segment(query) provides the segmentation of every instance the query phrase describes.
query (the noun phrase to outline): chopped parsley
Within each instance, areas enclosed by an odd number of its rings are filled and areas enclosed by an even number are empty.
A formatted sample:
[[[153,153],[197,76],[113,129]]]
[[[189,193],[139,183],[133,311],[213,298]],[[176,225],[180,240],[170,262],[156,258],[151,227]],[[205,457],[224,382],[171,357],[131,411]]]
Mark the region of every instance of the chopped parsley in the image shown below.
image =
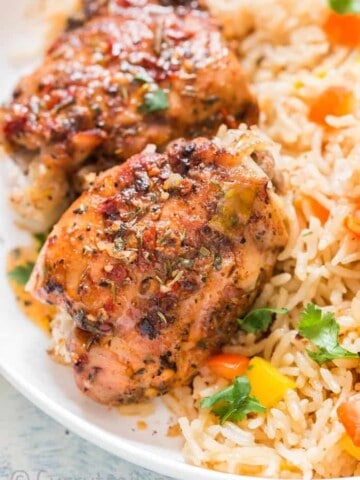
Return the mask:
[[[356,14],[360,13],[360,0],[328,0],[330,8],[334,10],[337,13],[342,15],[343,14]]]
[[[233,384],[226,388],[217,392],[209,397],[204,398],[201,403],[201,408],[211,408],[212,413],[219,417],[222,425],[226,421],[240,422],[251,413],[264,413],[266,410],[255,397],[250,396],[251,387],[248,378],[245,376],[240,376],[235,378]]]
[[[28,281],[34,267],[34,263],[32,262],[27,262],[27,263],[23,265],[19,265],[9,272],[8,273],[8,277],[19,285],[25,286]]]
[[[335,315],[331,312],[326,312],[319,307],[313,304],[308,304],[301,314],[298,329],[300,335],[309,340],[317,347],[316,351],[306,349],[309,357],[319,364],[336,359],[353,359],[360,358],[358,354],[348,351],[339,344],[339,333],[340,327],[335,318]]]
[[[159,89],[152,92],[146,93],[143,99],[143,102],[138,109],[140,112],[147,113],[151,113],[167,109],[169,106],[168,94],[162,89]]]
[[[274,308],[260,308],[250,311],[243,319],[238,319],[238,323],[241,329],[248,333],[256,333],[263,332],[267,331],[271,323],[273,318],[273,314],[285,314],[289,311],[285,308],[278,309]]]

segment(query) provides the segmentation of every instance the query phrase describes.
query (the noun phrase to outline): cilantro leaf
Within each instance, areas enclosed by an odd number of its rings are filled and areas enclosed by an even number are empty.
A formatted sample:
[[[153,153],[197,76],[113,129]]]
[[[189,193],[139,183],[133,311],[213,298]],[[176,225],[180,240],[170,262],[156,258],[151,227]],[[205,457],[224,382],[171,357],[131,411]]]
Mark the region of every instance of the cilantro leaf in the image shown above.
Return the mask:
[[[27,263],[23,265],[19,265],[9,272],[8,273],[8,277],[19,285],[25,286],[28,281],[34,267],[34,263],[32,262],[27,262]]]
[[[264,413],[266,410],[255,397],[251,397],[250,394],[251,389],[249,379],[245,376],[240,376],[235,378],[233,384],[218,392],[209,397],[204,398],[201,403],[201,408],[210,408],[213,413],[220,418],[221,425],[227,420],[235,422],[238,422],[244,419],[250,413]]]
[[[147,113],[152,113],[158,111],[167,109],[169,106],[168,94],[162,89],[159,89],[152,92],[146,93],[144,97],[143,102],[138,109],[140,112]]]
[[[273,314],[284,314],[288,313],[288,309],[284,308],[280,309],[272,308],[261,308],[250,311],[244,318],[238,320],[239,325],[241,329],[248,333],[265,332],[269,327],[272,321]]]
[[[342,15],[343,14],[351,13],[353,14],[360,13],[360,0],[329,0],[329,4],[330,8],[334,10],[337,13]]]
[[[336,359],[359,358],[358,354],[348,351],[339,344],[339,333],[340,327],[335,318],[334,314],[330,312],[325,312],[319,307],[313,304],[308,304],[301,314],[298,329],[300,335],[309,340],[319,349],[315,351],[307,350],[308,355],[316,362],[320,365],[328,361]]]

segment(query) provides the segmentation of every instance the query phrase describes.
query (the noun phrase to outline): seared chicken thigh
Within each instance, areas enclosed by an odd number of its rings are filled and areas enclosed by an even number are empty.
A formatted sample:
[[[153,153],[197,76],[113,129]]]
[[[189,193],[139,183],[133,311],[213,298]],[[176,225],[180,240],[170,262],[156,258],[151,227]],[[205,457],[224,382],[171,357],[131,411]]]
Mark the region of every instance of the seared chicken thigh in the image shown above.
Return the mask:
[[[271,175],[271,144],[257,133],[244,129],[228,132],[225,140],[199,138],[193,141],[177,140],[161,154],[148,149],[102,174],[91,189],[83,194],[63,216],[50,235],[37,263],[28,287],[38,299],[67,310],[75,322],[69,343],[76,381],[81,390],[96,401],[111,404],[139,401],[166,392],[173,387],[189,383],[207,357],[221,348],[237,330],[236,319],[249,309],[259,291],[271,273],[278,253],[287,241],[283,212],[269,178],[256,162],[260,159]]]
[[[189,138],[215,133],[220,124],[237,125],[241,120],[253,125],[257,119],[257,107],[244,79],[240,65],[223,40],[219,26],[207,12],[188,8],[149,4],[141,8],[134,8],[131,2],[122,2],[126,5],[116,15],[105,9],[105,15],[83,20],[82,24],[63,33],[48,51],[43,65],[31,75],[22,79],[15,90],[12,101],[0,111],[0,138],[8,151],[22,166],[25,172],[32,174],[28,195],[22,201],[20,192],[14,201],[29,217],[28,204],[44,212],[43,217],[52,222],[67,200],[60,193],[43,198],[44,202],[36,202],[31,195],[40,190],[51,189],[49,178],[63,182],[63,192],[68,193],[66,181],[86,163],[102,162],[97,169],[105,169],[103,165],[112,166],[141,151],[149,142],[163,148],[169,141],[181,136]]]
[[[96,15],[121,15],[124,9],[134,9],[134,16],[138,10],[135,9],[143,8],[152,4],[164,6],[172,6],[180,9],[180,13],[183,8],[196,9],[206,9],[206,5],[204,0],[82,0],[83,14],[83,18],[90,18]]]

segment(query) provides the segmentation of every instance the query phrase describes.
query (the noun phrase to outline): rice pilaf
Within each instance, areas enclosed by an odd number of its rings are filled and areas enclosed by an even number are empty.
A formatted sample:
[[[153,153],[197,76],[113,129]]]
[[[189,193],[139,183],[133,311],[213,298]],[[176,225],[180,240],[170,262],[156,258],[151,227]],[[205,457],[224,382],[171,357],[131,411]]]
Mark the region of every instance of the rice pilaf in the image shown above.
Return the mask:
[[[257,342],[255,335],[240,333],[236,341],[224,348],[225,352],[236,352],[250,357],[257,355],[262,356],[296,382],[296,389],[288,391],[284,400],[266,413],[236,424],[228,422],[221,426],[218,419],[206,410],[198,409],[199,400],[228,385],[227,381],[217,379],[205,368],[195,380],[192,395],[189,389],[182,389],[165,400],[173,406],[182,399],[183,415],[179,421],[185,441],[183,452],[186,460],[193,464],[225,472],[280,478],[322,478],[360,475],[360,467],[357,461],[343,450],[341,443],[345,430],[337,417],[337,406],[360,390],[358,360],[337,360],[320,367],[309,358],[295,328],[301,311],[307,303],[312,302],[335,313],[340,329],[342,344],[351,351],[360,352],[360,302],[360,241],[344,225],[345,218],[357,208],[360,191],[360,112],[358,107],[352,115],[326,117],[326,126],[317,125],[308,119],[309,111],[316,98],[330,86],[348,87],[358,98],[360,81],[360,52],[330,44],[322,27],[328,11],[324,0],[298,2],[294,0],[234,0],[226,2],[208,0],[212,8],[222,20],[230,22],[225,30],[233,38],[237,22],[243,12],[244,24],[239,26],[238,32],[253,31],[240,42],[241,61],[258,98],[261,112],[260,128],[282,147],[282,156],[277,158],[277,167],[283,173],[290,230],[289,244],[281,255],[274,275],[256,302],[256,306],[287,307],[290,314],[277,318],[268,337]],[[303,198],[311,198],[331,213],[324,223],[300,206]],[[301,212],[306,224],[299,222],[298,198]]]

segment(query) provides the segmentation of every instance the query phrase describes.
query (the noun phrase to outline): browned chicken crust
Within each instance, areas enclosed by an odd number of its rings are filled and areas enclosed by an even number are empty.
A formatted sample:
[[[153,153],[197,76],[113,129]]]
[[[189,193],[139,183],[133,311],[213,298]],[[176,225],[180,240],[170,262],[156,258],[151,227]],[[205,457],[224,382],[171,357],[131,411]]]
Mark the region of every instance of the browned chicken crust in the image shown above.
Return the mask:
[[[134,16],[137,9],[146,7],[147,5],[154,4],[164,6],[169,6],[180,9],[179,10],[180,15],[184,8],[193,9],[201,9],[206,10],[206,4],[204,0],[82,0],[82,15],[74,17],[78,19],[90,18],[97,15],[111,14],[112,15],[121,15],[125,9],[134,9]]]
[[[255,123],[257,119],[257,107],[244,79],[240,65],[223,40],[219,26],[206,11],[149,4],[142,8],[133,8],[129,2],[122,2],[126,5],[117,16],[105,7],[104,14],[86,21],[80,26],[63,33],[49,50],[42,66],[31,75],[22,79],[14,92],[12,101],[0,111],[0,137],[10,153],[16,158],[21,158],[26,167],[35,157],[48,166],[53,164],[69,172],[74,172],[87,160],[105,155],[113,165],[140,151],[150,142],[162,147],[179,136],[192,137],[214,133],[220,124],[236,125],[241,121]]]
[[[267,158],[267,167],[270,171],[271,155],[253,132],[245,132],[247,147],[223,148],[218,140],[197,139],[193,141],[177,140],[163,153],[144,152],[102,174],[91,189],[80,197],[64,215],[49,237],[34,272],[29,286],[36,297],[68,310],[75,323],[69,344],[77,384],[82,391],[98,402],[113,404],[140,401],[166,392],[173,387],[189,383],[206,358],[228,341],[237,329],[236,318],[248,310],[272,270],[279,249],[284,246],[287,238],[282,211],[268,177],[254,160]]]

